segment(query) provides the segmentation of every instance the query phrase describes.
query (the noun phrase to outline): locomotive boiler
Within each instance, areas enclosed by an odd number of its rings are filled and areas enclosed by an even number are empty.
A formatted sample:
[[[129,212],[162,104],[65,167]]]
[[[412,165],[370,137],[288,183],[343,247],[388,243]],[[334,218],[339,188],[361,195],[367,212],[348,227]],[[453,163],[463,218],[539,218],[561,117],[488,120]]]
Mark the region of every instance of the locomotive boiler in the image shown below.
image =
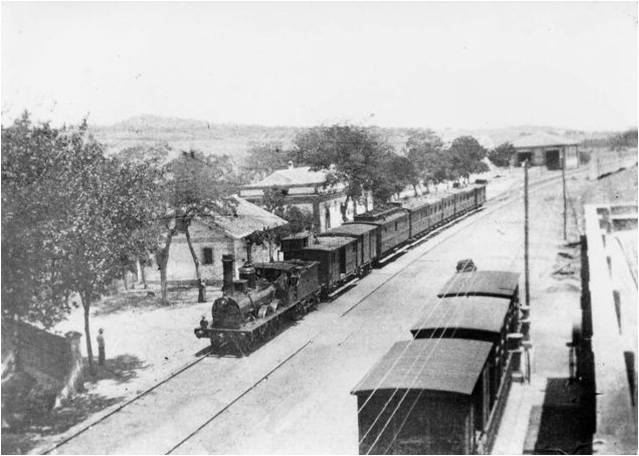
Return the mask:
[[[316,307],[319,302],[320,287],[318,279],[318,262],[295,260],[281,262],[255,263],[246,262],[238,271],[239,280],[234,280],[234,259],[232,255],[223,255],[223,267],[224,273],[223,296],[215,300],[211,309],[211,322],[202,321],[200,327],[195,329],[195,335],[199,338],[210,338],[212,349],[220,349],[224,347],[246,354],[253,350],[256,346],[274,337],[286,319],[296,319]]]

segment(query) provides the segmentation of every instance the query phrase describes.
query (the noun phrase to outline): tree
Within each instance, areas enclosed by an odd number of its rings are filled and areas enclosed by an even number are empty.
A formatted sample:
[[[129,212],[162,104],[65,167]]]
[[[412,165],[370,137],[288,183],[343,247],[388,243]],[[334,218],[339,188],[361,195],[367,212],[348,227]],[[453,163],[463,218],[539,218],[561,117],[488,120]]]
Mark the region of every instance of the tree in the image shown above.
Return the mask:
[[[280,217],[284,216],[286,209],[286,192],[282,189],[275,186],[270,188],[263,191],[263,196],[262,205],[267,211],[271,212]]]
[[[250,144],[246,157],[244,161],[243,172],[246,181],[264,178],[276,170],[287,168],[289,161],[294,159],[293,152],[284,148],[281,142],[269,142],[257,143],[255,142]]]
[[[415,169],[417,178],[413,184],[417,192],[417,186],[420,182],[425,185],[427,190],[429,182],[437,183],[444,179],[447,174],[446,160],[444,155],[442,155],[443,141],[431,130],[423,130],[413,133],[408,139],[405,146],[406,156],[413,165]]]
[[[390,201],[391,197],[394,195],[399,199],[401,191],[410,185],[414,185],[418,180],[417,173],[413,164],[407,157],[397,155],[394,153],[388,153],[384,159],[382,167],[386,171],[378,173],[375,178],[372,193],[375,201],[382,203],[386,203]]]
[[[45,124],[33,126],[26,111],[13,125],[2,129],[2,314],[6,317],[40,323],[48,328],[62,319],[70,309],[67,298],[71,292],[67,284],[62,281],[60,264],[64,257],[59,242],[71,205],[70,196],[65,187],[66,176],[70,172],[64,160],[69,140],[64,131],[56,130]]]
[[[515,155],[516,151],[512,144],[508,142],[506,142],[489,151],[488,153],[488,157],[493,164],[500,167],[505,167],[509,166],[511,158]]]
[[[308,129],[298,135],[294,141],[297,148],[297,160],[306,163],[314,170],[327,169],[327,185],[332,185],[338,182],[345,183],[346,202],[342,205],[342,216],[345,221],[348,202],[355,202],[366,192],[374,188],[374,184],[380,180],[380,174],[384,173],[383,166],[385,157],[392,152],[392,147],[383,139],[369,129],[350,125],[335,125],[327,127],[316,127]]]
[[[283,218],[289,222],[288,228],[290,232],[286,235],[300,232],[306,230],[310,230],[313,226],[314,222],[313,215],[310,211],[296,207],[296,206],[289,205],[286,209]]]
[[[167,142],[157,142],[159,143],[138,145],[125,148],[116,154],[116,158],[124,162],[147,163],[151,162],[157,165],[164,164],[169,158],[171,152],[171,148]]]
[[[488,171],[488,166],[482,160],[486,155],[487,151],[479,143],[476,139],[471,136],[463,136],[455,139],[451,145],[447,152],[451,162],[451,169],[450,178],[456,180],[462,177],[468,179],[470,174]]]
[[[9,256],[3,255],[3,280],[17,280],[2,290],[4,303],[3,311],[47,326],[60,319],[69,311],[68,298],[72,291],[79,294],[84,311],[85,333],[89,366],[93,365],[89,315],[92,302],[101,296],[120,271],[123,257],[148,247],[144,242],[146,230],[154,225],[157,214],[156,186],[159,182],[155,174],[142,164],[124,164],[117,160],[105,157],[101,145],[88,135],[86,121],[74,128],[52,129],[49,125],[33,126],[26,114],[12,126],[3,130],[3,157],[2,168],[3,186],[3,247],[9,246]],[[22,260],[12,244],[25,249]]]
[[[184,151],[181,155],[168,164],[169,179],[167,183],[169,207],[167,213],[162,219],[164,230],[156,256],[156,260],[160,269],[162,302],[167,304],[167,267],[171,243],[174,236],[179,232],[184,233],[195,266],[196,276],[200,291],[198,301],[204,302],[204,285],[202,281],[197,255],[193,247],[189,229],[194,218],[199,216],[206,217],[218,214],[228,215],[234,212],[235,200],[226,197],[238,189],[238,183],[232,162],[228,156],[206,156],[194,150],[188,152]]]

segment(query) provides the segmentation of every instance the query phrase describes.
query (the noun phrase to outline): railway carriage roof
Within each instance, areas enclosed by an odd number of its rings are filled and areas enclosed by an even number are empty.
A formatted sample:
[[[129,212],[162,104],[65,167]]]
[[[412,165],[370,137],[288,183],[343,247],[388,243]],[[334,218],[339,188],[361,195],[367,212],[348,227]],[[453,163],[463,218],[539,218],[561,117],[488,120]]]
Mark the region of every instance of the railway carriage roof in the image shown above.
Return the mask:
[[[510,306],[510,301],[500,298],[477,296],[459,297],[443,298],[435,304],[435,308],[420,318],[411,329],[413,335],[421,330],[426,330],[450,328],[460,328],[496,333],[500,333]]]
[[[401,389],[438,391],[471,395],[489,355],[492,346],[490,342],[462,339],[413,339],[415,340],[397,342],[365,376],[353,390],[351,394],[381,390],[389,390]]]
[[[336,250],[349,244],[355,243],[357,242],[356,238],[350,237],[335,236],[333,237],[317,237],[317,242],[310,241],[308,246],[303,248],[302,250],[310,250],[331,251]]]
[[[292,234],[281,239],[283,240],[302,239],[310,236],[311,233],[307,231],[304,231],[293,234]]]
[[[400,202],[403,207],[410,210],[418,209],[429,204],[436,204],[452,195],[470,191],[475,189],[476,185],[469,185],[462,188],[445,190],[434,194],[428,194],[417,197],[407,199]]]
[[[369,224],[366,224],[354,222],[350,222],[342,225],[338,227],[332,228],[327,232],[320,235],[321,236],[331,236],[343,234],[354,235],[358,236],[368,232],[374,231],[378,228]]]
[[[472,296],[488,296],[508,298],[513,297],[518,286],[519,278],[519,273],[504,271],[473,271],[456,273],[444,286],[438,294],[437,297]]]
[[[356,216],[354,221],[360,223],[365,223],[384,224],[403,217],[406,217],[408,213],[403,207],[399,206],[393,208],[387,212],[383,212],[379,213],[370,212]]]
[[[293,260],[288,261],[279,261],[263,263],[255,263],[254,266],[255,268],[264,269],[278,270],[287,272],[293,270],[297,268],[307,268],[318,262],[313,261]]]

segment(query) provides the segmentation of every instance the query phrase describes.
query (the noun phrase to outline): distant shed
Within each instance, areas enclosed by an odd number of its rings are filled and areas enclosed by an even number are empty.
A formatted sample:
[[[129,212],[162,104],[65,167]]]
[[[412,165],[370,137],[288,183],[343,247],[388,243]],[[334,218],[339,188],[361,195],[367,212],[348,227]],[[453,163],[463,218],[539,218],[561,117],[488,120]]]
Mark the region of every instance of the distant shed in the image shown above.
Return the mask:
[[[513,146],[516,151],[512,161],[515,166],[520,166],[527,159],[532,166],[547,166],[548,169],[561,169],[564,158],[565,157],[565,169],[575,168],[579,166],[578,151],[578,142],[574,140],[555,135],[543,133],[538,134],[533,134],[522,137],[512,142]]]

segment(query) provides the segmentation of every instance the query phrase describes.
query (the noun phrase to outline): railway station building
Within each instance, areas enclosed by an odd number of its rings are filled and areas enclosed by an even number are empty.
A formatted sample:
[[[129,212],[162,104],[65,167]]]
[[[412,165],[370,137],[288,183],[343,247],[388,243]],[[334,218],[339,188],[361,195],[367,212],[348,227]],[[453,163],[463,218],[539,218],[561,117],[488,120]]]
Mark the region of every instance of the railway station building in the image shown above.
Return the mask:
[[[247,238],[256,231],[274,228],[288,224],[285,220],[235,195],[237,202],[234,215],[219,215],[195,218],[189,229],[192,245],[199,262],[200,274],[208,285],[218,285],[222,283],[223,277],[222,255],[231,254],[235,256],[235,265],[236,269],[242,266],[248,255]],[[187,241],[185,233],[178,233],[172,238],[167,266],[167,279],[170,285],[192,285],[197,283],[194,262]],[[278,259],[279,249],[275,244],[251,245],[251,261],[256,262],[268,262],[271,258]],[[160,283],[160,273],[157,262],[153,257],[151,265],[144,268],[145,280],[150,283]]]
[[[240,196],[253,203],[259,205],[263,205],[265,192],[269,190],[276,190],[281,192],[284,197],[285,205],[291,205],[312,214],[314,227],[317,232],[322,233],[343,223],[342,207],[346,202],[345,184],[341,182],[328,184],[328,177],[330,172],[326,170],[312,171],[309,166],[295,167],[291,161],[288,168],[275,171],[270,175],[258,182],[243,186],[240,191]],[[355,213],[353,201],[349,201],[346,211],[346,221],[352,221]],[[366,208],[358,203],[357,213],[365,212]],[[368,197],[369,207],[372,208],[372,199]]]
[[[512,159],[512,165],[520,167],[526,159],[528,160],[531,166],[545,166],[549,169],[561,169],[564,158],[565,156],[565,168],[570,169],[578,167],[579,163],[578,148],[578,142],[574,140],[555,135],[543,133],[533,134],[522,137],[512,142],[516,152]]]

